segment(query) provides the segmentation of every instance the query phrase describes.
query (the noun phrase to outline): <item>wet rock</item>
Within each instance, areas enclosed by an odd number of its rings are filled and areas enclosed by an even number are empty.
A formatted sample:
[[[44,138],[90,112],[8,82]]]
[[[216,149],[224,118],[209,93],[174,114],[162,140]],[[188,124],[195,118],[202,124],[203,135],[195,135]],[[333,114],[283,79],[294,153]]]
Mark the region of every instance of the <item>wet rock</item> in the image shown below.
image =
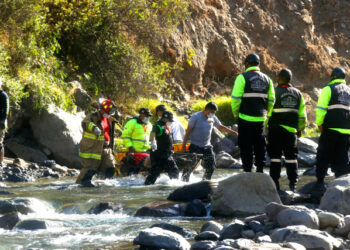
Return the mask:
[[[88,213],[91,214],[99,214],[107,210],[110,210],[114,212],[120,212],[122,209],[122,205],[120,204],[116,204],[112,202],[103,202],[101,203],[100,203],[88,210]]]
[[[139,216],[142,217],[146,216],[155,217],[169,217],[184,216],[184,206],[179,204],[172,204],[168,202],[157,202],[148,205],[137,210],[135,216]]]
[[[0,195],[13,195],[15,194],[8,191],[0,190]]]
[[[217,243],[213,241],[200,241],[195,243],[191,246],[191,248],[189,249],[194,250],[202,250],[215,249],[215,248],[217,245]]]
[[[1,217],[0,218],[0,228],[6,229],[7,230],[11,230],[20,220],[17,212],[12,212],[14,213],[9,213]]]
[[[201,200],[196,199],[190,202],[190,203],[186,205],[185,210],[185,214],[186,216],[195,217],[203,217],[207,215],[206,206]]]
[[[317,229],[319,228],[319,220],[317,215],[315,211],[302,206],[287,206],[275,203],[270,203],[265,208],[268,219],[271,221],[277,222],[281,227],[284,227],[292,225],[304,225],[310,228]]]
[[[281,203],[275,185],[270,176],[262,173],[241,173],[233,176],[219,182],[218,188],[214,191],[213,197],[211,214],[221,216],[234,216],[242,214],[244,215],[262,213],[264,212],[264,207],[270,202],[274,202]],[[238,193],[237,190],[241,190]]]
[[[258,221],[250,221],[248,225],[254,232],[259,232],[264,230],[264,225],[263,225]]]
[[[231,239],[236,239],[240,238],[243,230],[244,230],[245,226],[245,224],[241,221],[237,219],[236,219],[229,224],[225,226],[224,227],[221,231],[220,234],[220,240]]]
[[[266,221],[267,217],[265,213],[262,213],[264,214],[250,216],[245,218],[244,221],[247,225],[248,224],[252,221],[256,221],[260,223],[261,224],[262,224]]]
[[[203,232],[197,235],[194,239],[197,241],[202,241],[206,240],[213,241],[217,241],[219,239],[220,235],[214,232],[208,231],[204,231],[206,232]]]
[[[210,221],[206,222],[206,223],[202,225],[200,232],[202,232],[209,231],[214,232],[218,234],[220,234],[220,232],[223,228],[223,226],[221,224],[214,221]]]
[[[176,233],[166,230],[159,228],[155,227],[153,228],[149,228],[141,231],[138,235],[134,240],[134,244],[136,245],[140,245],[140,247],[145,247],[153,249],[163,249],[186,250],[190,249],[190,244],[180,235]]]
[[[273,230],[279,227],[278,223],[276,222],[267,222],[264,227],[263,233],[268,234],[270,234],[272,231]]]
[[[19,222],[16,226],[17,229],[28,230],[30,230],[35,231],[33,230],[47,229],[47,225],[45,221],[38,220],[34,220],[35,219],[31,220],[26,220]]]
[[[252,230],[246,230],[242,231],[242,237],[244,238],[253,239],[255,236],[255,232]]]
[[[0,214],[5,214],[15,212],[19,212],[23,214],[26,214],[32,211],[29,207],[24,204],[18,203],[12,202],[14,201],[2,200],[4,201],[0,201]]]
[[[301,168],[302,167],[313,167],[316,163],[316,154],[308,153],[301,151],[299,151],[298,154],[298,162]]]
[[[318,144],[312,140],[305,137],[300,137],[299,139],[298,137],[298,142],[297,146],[299,150],[304,152],[309,153],[316,154],[317,152],[317,150]]]
[[[302,245],[308,249],[321,249],[328,250],[337,249],[341,247],[341,242],[332,236],[325,232],[305,227],[305,226],[300,225],[298,226],[289,226],[285,228],[277,229],[272,233],[271,238],[274,242],[294,242]]]
[[[60,177],[59,174],[50,169],[46,169],[45,171],[44,169],[43,176],[46,177],[58,178]]]
[[[210,181],[202,181],[200,182],[184,186],[175,190],[171,193],[170,194],[167,199],[171,201],[175,201],[188,202],[194,200],[194,199],[207,200],[209,199],[209,195],[212,193],[214,186],[215,188],[215,183]]]
[[[82,213],[79,208],[78,206],[72,206],[68,205],[70,206],[65,206],[61,209],[60,213],[67,214],[80,214]]]
[[[181,227],[167,223],[157,223],[152,225],[151,228],[156,227],[176,233],[184,237],[188,237],[191,236],[191,233]]]
[[[317,215],[319,219],[320,225],[321,230],[322,228],[333,227],[337,227],[341,221],[342,219],[340,216],[334,213],[322,211],[323,212],[318,213]]]
[[[236,160],[229,154],[223,151],[222,151],[215,155],[216,161],[216,167],[218,168],[222,168],[227,169],[236,164],[237,164],[237,160]]]

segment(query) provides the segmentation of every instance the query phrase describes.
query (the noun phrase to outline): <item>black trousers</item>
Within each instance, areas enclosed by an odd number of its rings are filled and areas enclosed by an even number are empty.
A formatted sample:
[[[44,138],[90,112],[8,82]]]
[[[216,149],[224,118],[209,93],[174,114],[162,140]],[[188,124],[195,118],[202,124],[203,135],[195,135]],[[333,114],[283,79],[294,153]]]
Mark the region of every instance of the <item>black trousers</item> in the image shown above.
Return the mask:
[[[262,172],[266,162],[265,156],[266,150],[266,145],[265,138],[263,134],[264,122],[252,122],[246,121],[242,119],[238,119],[238,143],[240,150],[243,166],[243,170],[246,172],[251,172],[253,164],[253,159],[255,159],[255,164],[257,168],[257,172]]]
[[[196,145],[192,144],[191,144],[189,148],[189,152],[192,153],[203,154],[203,159],[204,163],[205,173],[203,177],[203,179],[210,180],[213,173],[216,168],[216,163],[214,151],[212,146],[204,147],[200,147]]]
[[[268,138],[267,150],[271,161],[270,168],[270,175],[277,184],[280,176],[282,166],[281,161],[282,153],[285,157],[285,164],[289,181],[292,184],[296,184],[298,177],[298,165],[297,158],[298,154],[297,143],[297,135],[293,133],[289,132],[285,129],[281,127],[278,127],[269,129]]]
[[[172,152],[164,151],[166,152],[158,150],[155,151],[150,153],[151,163],[152,165],[149,176],[146,179],[145,184],[147,185],[154,184],[157,179],[163,171],[166,171],[171,179],[176,178],[178,178],[179,174],[179,170],[172,156]]]
[[[336,131],[329,129],[324,129],[320,137],[317,152],[317,159],[316,174],[318,181],[323,181],[327,173],[328,168],[330,163],[332,171],[336,174],[334,175],[337,177],[350,172],[348,165],[349,157],[348,159],[349,139],[349,135],[340,133]]]

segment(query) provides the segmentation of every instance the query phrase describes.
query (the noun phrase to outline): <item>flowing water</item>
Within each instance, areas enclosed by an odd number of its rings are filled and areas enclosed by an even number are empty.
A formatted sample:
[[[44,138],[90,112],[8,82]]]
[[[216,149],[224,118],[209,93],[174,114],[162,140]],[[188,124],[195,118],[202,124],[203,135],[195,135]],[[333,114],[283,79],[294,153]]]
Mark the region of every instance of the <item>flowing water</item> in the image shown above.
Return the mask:
[[[26,249],[31,248],[54,249],[95,249],[99,248],[110,249],[137,249],[131,243],[139,231],[156,223],[165,222],[184,227],[194,233],[199,230],[204,221],[212,219],[209,216],[205,218],[190,218],[186,217],[166,218],[134,217],[136,210],[146,204],[154,201],[165,200],[170,192],[187,183],[177,180],[171,180],[163,174],[153,186],[144,186],[144,177],[140,175],[118,179],[98,181],[100,186],[96,188],[82,188],[75,184],[72,178],[56,180],[42,180],[37,182],[16,184],[10,183],[0,183],[2,190],[10,191],[16,195],[0,196],[0,199],[5,199],[18,197],[29,198],[31,202],[30,206],[34,212],[26,215],[20,215],[21,219],[34,219],[45,220],[49,228],[45,230],[29,231],[14,229],[12,231],[0,229],[0,249]],[[123,210],[116,213],[108,211],[97,215],[87,214],[88,209],[101,202],[113,202],[122,204]],[[241,171],[225,170],[218,169],[213,176],[213,180],[219,180]],[[191,176],[190,182],[194,183],[201,180],[202,173],[197,173]],[[287,185],[285,173],[282,173],[282,188],[286,189]],[[306,178],[301,180],[305,182]]]

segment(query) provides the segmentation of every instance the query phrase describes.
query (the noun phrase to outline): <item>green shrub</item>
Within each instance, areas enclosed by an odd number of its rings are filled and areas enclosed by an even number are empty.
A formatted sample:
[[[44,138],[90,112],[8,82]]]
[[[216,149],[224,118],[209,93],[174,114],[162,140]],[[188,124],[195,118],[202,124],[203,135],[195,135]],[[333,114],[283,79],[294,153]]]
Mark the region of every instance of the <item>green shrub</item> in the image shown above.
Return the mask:
[[[231,105],[231,98],[226,96],[221,96],[219,97],[215,97],[207,101],[202,99],[200,99],[195,102],[191,105],[191,109],[195,111],[196,112],[204,110],[205,107],[207,103],[212,101],[216,103],[218,107],[218,112],[217,110],[216,115],[218,118],[224,125],[229,126],[233,125],[235,122],[235,120],[233,116]]]

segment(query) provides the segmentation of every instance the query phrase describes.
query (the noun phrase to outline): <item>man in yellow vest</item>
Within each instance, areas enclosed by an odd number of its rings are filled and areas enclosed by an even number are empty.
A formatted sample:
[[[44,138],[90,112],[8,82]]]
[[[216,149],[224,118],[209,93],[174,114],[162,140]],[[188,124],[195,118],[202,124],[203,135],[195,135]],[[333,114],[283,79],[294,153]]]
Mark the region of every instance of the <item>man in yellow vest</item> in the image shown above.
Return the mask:
[[[152,114],[148,108],[141,108],[139,111],[139,116],[136,116],[127,122],[124,127],[122,135],[123,142],[125,147],[129,153],[140,152],[144,152],[150,149],[149,141],[151,129],[152,129],[152,125],[150,124],[149,119],[152,115]]]
[[[83,167],[76,181],[77,184],[81,184],[85,187],[94,187],[94,184],[91,182],[92,178],[97,172],[102,174],[108,178],[113,177],[115,168],[114,169],[115,162],[113,154],[114,130],[114,123],[109,119],[117,111],[114,102],[110,98],[101,102],[100,110],[87,116],[82,122],[83,136],[80,144],[79,155],[81,158]]]

